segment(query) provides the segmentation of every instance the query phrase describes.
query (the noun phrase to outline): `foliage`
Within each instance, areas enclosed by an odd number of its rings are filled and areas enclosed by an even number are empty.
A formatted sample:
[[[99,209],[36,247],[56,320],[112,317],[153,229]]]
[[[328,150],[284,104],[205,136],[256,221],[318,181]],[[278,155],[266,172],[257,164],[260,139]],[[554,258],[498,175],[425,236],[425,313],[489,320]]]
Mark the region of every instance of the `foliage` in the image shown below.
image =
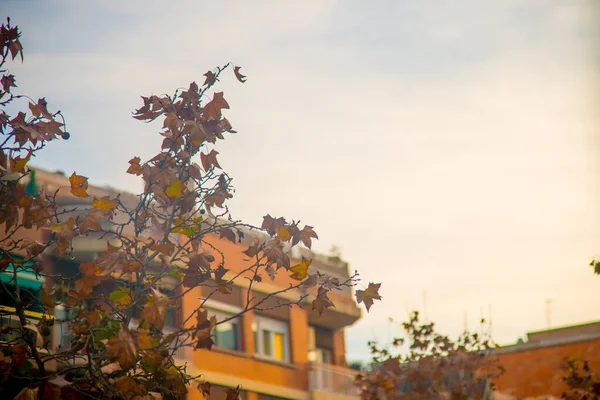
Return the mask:
[[[28,161],[51,140],[69,138],[61,112],[51,113],[44,98],[34,101],[23,95],[14,95],[15,77],[1,68],[0,155],[0,272],[11,273],[11,279],[0,287],[14,306],[12,323],[3,326],[0,354],[0,379],[23,389],[21,396],[55,399],[67,394],[73,398],[108,398],[139,399],[184,398],[194,377],[174,357],[181,348],[210,349],[213,344],[211,329],[251,310],[259,311],[275,307],[300,306],[311,296],[312,308],[320,312],[334,305],[329,296],[332,291],[358,283],[357,274],[344,281],[327,275],[311,266],[311,260],[303,259],[294,266],[289,249],[301,243],[310,249],[317,234],[313,227],[266,214],[260,227],[233,219],[226,204],[234,192],[229,175],[222,169],[215,146],[235,131],[222,113],[230,107],[222,92],[213,92],[211,100],[205,101],[229,64],[206,73],[203,85],[192,82],[186,90],[178,90],[172,95],[142,97],[143,103],[132,117],[147,122],[162,119],[162,149],[147,161],[133,156],[126,172],[144,179],[144,191],[137,196],[117,194],[94,198],[86,176],[73,172],[68,186],[51,193],[36,190]],[[74,260],[73,239],[79,237],[100,241],[107,247],[97,259],[78,262],[74,275],[47,271],[44,261]],[[214,295],[229,295],[238,281],[247,282],[245,305],[239,314],[219,321],[203,306]],[[24,295],[21,276],[29,270],[45,282],[41,295],[44,316],[35,322],[27,316],[32,304]],[[54,308],[61,307],[71,316],[69,327],[74,340],[69,349],[54,348],[45,339],[55,323]],[[6,61],[23,55],[19,31],[8,22],[0,30],[2,68]],[[181,318],[176,331],[167,334],[163,329],[168,308],[180,309],[185,295],[200,297],[196,307]],[[220,247],[224,240],[243,246],[245,262],[242,268],[231,270]],[[290,284],[257,299],[253,294],[253,285],[287,275]],[[378,295],[379,285],[369,284],[369,288],[357,297],[369,308]],[[10,116],[4,106],[28,98],[29,111]],[[79,198],[87,207],[61,207],[64,197]],[[247,79],[236,66],[233,73],[242,84]],[[197,389],[209,395],[210,383],[202,382]],[[226,398],[237,399],[240,390],[230,390]],[[297,297],[280,297],[285,292],[297,293]]]
[[[489,380],[499,376],[503,372],[491,350],[495,346],[488,335],[465,332],[455,341],[436,332],[433,323],[420,323],[418,312],[413,312],[408,322],[402,323],[409,339],[395,338],[392,345],[399,350],[397,354],[393,354],[388,350],[380,347],[374,342],[369,342],[373,359],[373,364],[370,372],[357,375],[356,380],[363,399],[453,399],[480,399],[494,389]],[[400,351],[403,345],[409,346],[405,352]]]
[[[566,375],[563,378],[563,382],[567,385],[568,391],[562,394],[561,398],[568,400],[596,400],[600,399],[600,379],[591,369],[587,361],[582,361],[575,358],[570,358],[565,361],[562,368],[566,371]]]

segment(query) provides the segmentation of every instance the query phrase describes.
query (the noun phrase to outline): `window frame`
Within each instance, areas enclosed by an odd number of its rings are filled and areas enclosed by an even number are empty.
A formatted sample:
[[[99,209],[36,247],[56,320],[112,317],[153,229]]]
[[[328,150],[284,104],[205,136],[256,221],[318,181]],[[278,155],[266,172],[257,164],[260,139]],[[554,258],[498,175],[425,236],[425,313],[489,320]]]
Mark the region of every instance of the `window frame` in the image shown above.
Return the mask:
[[[255,343],[255,356],[277,362],[290,363],[291,357],[290,358],[289,322],[262,316],[255,315],[252,325]],[[283,334],[283,359],[275,358],[275,342],[274,337],[276,333]],[[271,336],[270,341],[270,351],[271,355],[267,355],[264,348],[264,331],[269,331]]]

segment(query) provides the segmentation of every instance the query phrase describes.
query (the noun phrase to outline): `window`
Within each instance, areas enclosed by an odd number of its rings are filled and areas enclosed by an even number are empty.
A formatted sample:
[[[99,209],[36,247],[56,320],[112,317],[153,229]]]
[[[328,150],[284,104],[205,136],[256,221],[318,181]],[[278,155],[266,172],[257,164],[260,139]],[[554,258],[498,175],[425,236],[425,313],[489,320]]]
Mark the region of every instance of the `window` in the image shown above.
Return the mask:
[[[263,357],[285,362],[289,362],[289,330],[286,322],[259,316],[255,316],[255,319],[252,325],[254,336],[256,354]]]
[[[239,317],[217,325],[216,325],[211,332],[212,338],[216,346],[227,348],[232,350],[241,351],[240,336],[240,324]],[[222,321],[234,315],[209,309],[208,313],[209,319],[213,314],[216,318],[217,322]]]

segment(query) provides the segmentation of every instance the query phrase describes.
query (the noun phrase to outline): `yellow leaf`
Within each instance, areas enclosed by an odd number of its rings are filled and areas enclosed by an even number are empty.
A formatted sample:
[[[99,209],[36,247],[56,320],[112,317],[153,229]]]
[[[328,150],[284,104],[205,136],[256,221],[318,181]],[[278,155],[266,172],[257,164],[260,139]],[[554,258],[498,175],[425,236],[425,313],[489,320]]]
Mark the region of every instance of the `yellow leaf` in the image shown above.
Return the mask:
[[[12,161],[12,171],[15,172],[22,172],[26,164],[27,164],[31,157],[32,153],[32,151],[28,151],[30,152],[23,158],[17,157],[13,160]]]
[[[170,197],[177,197],[177,198],[181,197],[182,193],[182,182],[179,180],[175,180],[177,181],[172,182],[170,186],[166,189],[166,195]]]
[[[71,187],[71,193],[78,197],[88,197],[87,191],[88,185],[88,181],[87,183],[88,178],[83,176],[78,175],[74,172],[70,177],[69,180]]]
[[[305,279],[308,275],[308,269],[311,264],[312,260],[306,259],[303,257],[302,261],[298,264],[290,268],[290,272],[294,272],[289,276],[293,279],[300,281]]]
[[[291,235],[287,227],[285,226],[284,226],[276,229],[277,238],[278,238],[283,241],[288,241],[291,237]]]
[[[138,328],[138,342],[140,347],[144,349],[148,349],[153,347],[151,338],[152,339],[149,334],[150,332],[149,330],[140,328],[139,330]]]
[[[116,208],[117,204],[117,203],[116,199],[109,199],[109,196],[106,196],[99,199],[97,199],[92,202],[92,206],[97,209],[105,211],[110,211]]]

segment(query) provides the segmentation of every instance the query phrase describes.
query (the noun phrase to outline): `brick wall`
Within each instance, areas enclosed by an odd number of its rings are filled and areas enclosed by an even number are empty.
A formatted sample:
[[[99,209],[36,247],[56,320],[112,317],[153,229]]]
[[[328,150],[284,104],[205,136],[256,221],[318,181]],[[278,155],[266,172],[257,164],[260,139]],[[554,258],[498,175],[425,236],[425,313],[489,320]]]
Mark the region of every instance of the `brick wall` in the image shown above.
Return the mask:
[[[543,345],[532,342],[500,349],[498,355],[501,364],[507,371],[496,381],[497,389],[500,393],[523,397],[531,397],[549,395],[560,397],[567,387],[561,381],[566,372],[560,368],[562,363],[568,357],[578,357],[589,361],[592,369],[600,372],[600,334],[595,337],[582,340],[575,338],[551,345]]]

